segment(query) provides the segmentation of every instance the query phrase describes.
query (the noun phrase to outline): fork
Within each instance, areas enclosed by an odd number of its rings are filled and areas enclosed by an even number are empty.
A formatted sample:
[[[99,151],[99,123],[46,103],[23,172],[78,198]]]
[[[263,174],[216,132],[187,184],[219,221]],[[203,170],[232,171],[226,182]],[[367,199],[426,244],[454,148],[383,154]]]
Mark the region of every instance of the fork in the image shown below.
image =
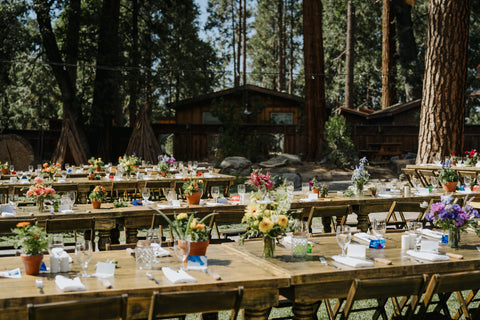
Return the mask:
[[[158,285],[160,284],[158,280],[155,279],[151,272],[146,272],[146,275],[148,279],[153,281],[156,282],[154,283]]]
[[[36,279],[36,287],[40,289],[39,290],[40,294],[44,294],[43,285],[43,280],[41,279]]]

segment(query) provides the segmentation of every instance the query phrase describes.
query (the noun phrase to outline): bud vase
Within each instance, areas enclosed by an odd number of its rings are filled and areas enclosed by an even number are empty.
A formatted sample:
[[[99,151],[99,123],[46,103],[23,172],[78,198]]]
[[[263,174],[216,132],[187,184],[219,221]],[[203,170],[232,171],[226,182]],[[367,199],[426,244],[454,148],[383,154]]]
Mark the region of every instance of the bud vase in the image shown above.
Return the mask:
[[[448,241],[449,247],[454,248],[459,248],[460,236],[460,229],[456,228],[450,228],[449,230]]]
[[[45,210],[45,206],[44,199],[39,199],[41,198],[37,199],[37,208],[39,212],[43,212]]]
[[[364,185],[360,183],[356,183],[358,184],[355,184],[355,195],[360,197],[364,195]]]
[[[275,238],[270,237],[268,236],[264,236],[263,240],[264,244],[263,249],[263,257],[267,258],[272,257],[274,257],[275,245]]]

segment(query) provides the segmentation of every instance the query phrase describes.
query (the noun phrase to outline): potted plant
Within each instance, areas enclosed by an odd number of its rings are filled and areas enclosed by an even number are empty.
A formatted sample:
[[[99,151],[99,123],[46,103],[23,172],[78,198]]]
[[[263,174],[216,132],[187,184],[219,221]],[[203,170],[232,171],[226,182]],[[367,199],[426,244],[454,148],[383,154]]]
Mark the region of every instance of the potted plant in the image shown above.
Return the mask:
[[[319,193],[321,197],[321,198],[325,198],[328,194],[329,186],[325,184],[321,184],[319,189]]]
[[[309,181],[309,184],[312,189],[312,192],[318,194],[319,194],[321,185],[320,182],[317,181],[316,177],[313,177],[313,179]],[[328,190],[327,191],[328,193]]]
[[[101,206],[102,201],[106,198],[106,194],[107,194],[105,189],[103,186],[97,185],[89,195],[89,199],[90,199],[92,203],[93,209],[99,209]]]
[[[458,161],[458,155],[457,157],[455,153],[452,153],[451,156],[452,166],[456,166]]]
[[[472,149],[469,151],[465,151],[465,154],[467,158],[465,162],[464,161],[464,165],[469,166],[475,166],[478,161],[480,156],[479,155],[476,149]]]
[[[190,204],[197,204],[197,206],[200,202],[201,197],[205,188],[204,181],[195,177],[185,177],[184,182],[182,186],[182,189],[187,199],[187,203]]]
[[[91,157],[88,161],[89,164],[94,167],[97,172],[100,172],[101,170],[101,166],[105,165],[102,159],[103,158],[99,158]]]
[[[369,189],[373,197],[375,197],[377,193],[377,188],[374,186],[370,187]]]
[[[165,177],[170,168],[171,165],[176,161],[175,158],[171,157],[170,157],[167,155],[161,155],[157,157],[159,161],[158,164],[158,169],[162,177]]]
[[[209,244],[209,230],[205,223],[206,220],[212,216],[219,213],[210,213],[199,221],[193,214],[189,215],[185,213],[177,214],[179,215],[174,214],[173,220],[172,220],[162,212],[158,210],[156,210],[169,224],[174,235],[179,241],[180,245],[186,241],[190,241],[190,251],[189,256],[197,256],[206,255],[206,251]]]
[[[12,231],[15,236],[14,241],[14,247],[19,248],[20,246],[22,252],[21,257],[24,267],[26,275],[35,275],[39,273],[41,264],[43,259],[43,250],[48,250],[48,242],[46,232],[36,224],[32,225],[28,222],[19,222]]]
[[[442,163],[442,167],[439,171],[439,180],[442,182],[444,190],[447,192],[454,192],[458,183],[458,176],[457,172],[453,169],[451,167],[451,163],[450,161],[446,161]]]
[[[2,163],[0,161],[0,166],[1,172],[4,176],[5,175],[9,174],[9,164],[8,162]]]
[[[88,170],[89,173],[87,177],[89,181],[90,180],[94,180],[95,176],[96,168],[92,165],[90,165],[87,170]]]
[[[55,195],[55,190],[51,187],[47,187],[43,185],[43,180],[39,177],[34,178],[35,184],[30,187],[26,194],[27,198],[36,203],[38,211],[40,212],[44,211],[45,205],[45,200],[49,200],[54,198],[56,194]]]

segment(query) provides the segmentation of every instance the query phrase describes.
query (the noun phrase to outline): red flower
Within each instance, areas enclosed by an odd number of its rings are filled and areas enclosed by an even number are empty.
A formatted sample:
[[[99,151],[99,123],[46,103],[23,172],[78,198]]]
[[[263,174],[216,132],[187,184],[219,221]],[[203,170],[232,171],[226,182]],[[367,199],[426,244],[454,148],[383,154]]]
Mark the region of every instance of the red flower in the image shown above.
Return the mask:
[[[199,171],[197,174],[197,176],[200,176],[198,177],[202,176],[202,172]]]

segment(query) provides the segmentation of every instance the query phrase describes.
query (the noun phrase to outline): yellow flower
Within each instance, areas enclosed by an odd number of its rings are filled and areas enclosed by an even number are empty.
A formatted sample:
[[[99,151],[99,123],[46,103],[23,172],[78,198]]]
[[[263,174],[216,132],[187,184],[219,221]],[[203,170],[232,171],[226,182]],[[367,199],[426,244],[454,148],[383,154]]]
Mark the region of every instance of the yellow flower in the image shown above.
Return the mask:
[[[185,213],[180,213],[177,217],[176,219],[179,220],[187,219],[188,217],[189,216]]]
[[[267,233],[273,228],[273,224],[271,220],[268,218],[263,218],[259,225],[259,231],[265,234],[266,233]]]
[[[195,229],[197,225],[197,220],[198,219],[194,218],[191,223],[190,226],[191,229]]]
[[[280,225],[282,227],[287,227],[288,225],[288,218],[284,215],[279,215],[278,218],[278,225]]]
[[[252,202],[248,204],[245,210],[245,215],[249,218],[254,217],[256,213],[258,210],[256,203]]]

